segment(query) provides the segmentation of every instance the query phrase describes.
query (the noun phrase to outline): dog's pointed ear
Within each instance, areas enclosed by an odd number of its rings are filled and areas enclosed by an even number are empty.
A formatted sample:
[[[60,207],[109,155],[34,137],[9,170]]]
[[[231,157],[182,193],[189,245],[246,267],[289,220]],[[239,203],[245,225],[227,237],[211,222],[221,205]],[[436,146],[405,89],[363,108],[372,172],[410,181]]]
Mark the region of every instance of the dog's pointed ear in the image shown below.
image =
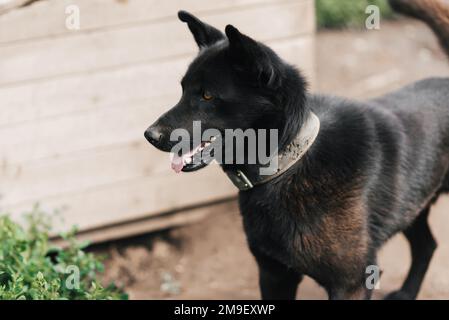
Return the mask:
[[[231,56],[236,63],[247,67],[251,67],[251,70],[256,74],[257,78],[267,85],[275,85],[276,79],[276,74],[275,69],[266,48],[251,38],[241,33],[238,29],[231,25],[227,25],[225,29],[225,33],[229,41],[229,51]]]
[[[243,34],[236,28],[232,25],[227,25],[225,29],[225,33],[229,40],[230,46],[232,50],[245,52],[253,49],[258,46],[257,45],[256,41],[247,36]]]
[[[197,44],[201,48],[206,47],[212,45],[218,41],[225,39],[225,37],[223,33],[215,28],[201,21],[197,18],[191,14],[182,10],[177,13],[179,18],[182,22],[186,22]]]

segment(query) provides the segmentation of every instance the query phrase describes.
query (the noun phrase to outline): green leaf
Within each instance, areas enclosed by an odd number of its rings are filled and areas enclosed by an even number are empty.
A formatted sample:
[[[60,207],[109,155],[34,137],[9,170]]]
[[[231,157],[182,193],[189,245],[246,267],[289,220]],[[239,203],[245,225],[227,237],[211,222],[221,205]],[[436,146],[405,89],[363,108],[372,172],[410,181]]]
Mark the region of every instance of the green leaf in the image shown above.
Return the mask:
[[[20,300],[29,299],[59,299],[63,300],[76,299],[127,299],[127,294],[113,285],[103,288],[97,280],[99,273],[104,270],[104,266],[98,257],[93,254],[84,252],[89,243],[85,241],[81,242],[76,241],[76,227],[72,228],[69,232],[65,233],[64,237],[68,242],[68,246],[64,248],[54,247],[49,242],[49,232],[51,228],[51,219],[46,216],[39,206],[35,206],[26,216],[27,225],[23,227],[11,220],[9,216],[0,213],[0,299],[16,299]],[[74,269],[79,270],[79,289],[67,286],[66,281],[71,274],[66,271]],[[71,265],[72,269],[67,269]]]

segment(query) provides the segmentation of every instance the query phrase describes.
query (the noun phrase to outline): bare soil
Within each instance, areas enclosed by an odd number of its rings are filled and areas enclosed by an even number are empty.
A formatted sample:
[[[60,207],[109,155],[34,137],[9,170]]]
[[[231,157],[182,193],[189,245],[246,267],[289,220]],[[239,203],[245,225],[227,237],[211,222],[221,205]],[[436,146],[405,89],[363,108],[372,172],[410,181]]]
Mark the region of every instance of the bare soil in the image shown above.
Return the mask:
[[[236,202],[232,202],[224,212],[216,212],[199,223],[175,229],[109,244],[100,250],[110,256],[106,263],[105,281],[112,280],[124,287],[132,299],[153,299],[158,298],[181,299],[259,299],[256,265],[247,247]],[[391,22],[383,22],[379,31],[355,30],[331,31],[319,32],[316,40],[317,72],[316,82],[312,84],[312,90],[359,99],[374,96],[400,87],[415,80],[431,76],[448,76],[449,64],[440,49],[433,34],[421,23],[408,20],[399,20]],[[439,245],[424,282],[419,299],[449,299],[449,196],[440,200],[431,213],[431,225]],[[407,244],[401,234],[388,243],[380,253],[379,263],[383,271],[380,287],[373,297],[380,298],[388,292],[399,287],[409,267],[410,257]],[[310,279],[305,279],[299,288],[298,299],[327,299],[325,291]]]

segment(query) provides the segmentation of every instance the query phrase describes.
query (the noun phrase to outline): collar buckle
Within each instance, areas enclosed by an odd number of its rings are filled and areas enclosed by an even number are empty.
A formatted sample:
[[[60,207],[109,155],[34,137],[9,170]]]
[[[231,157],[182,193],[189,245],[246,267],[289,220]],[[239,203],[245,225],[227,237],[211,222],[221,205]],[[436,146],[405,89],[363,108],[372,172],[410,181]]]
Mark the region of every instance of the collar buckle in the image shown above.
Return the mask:
[[[248,190],[254,187],[253,183],[249,180],[249,178],[240,170],[236,170],[235,172],[233,171],[228,171],[226,172],[228,176],[233,183],[238,189],[243,191]]]

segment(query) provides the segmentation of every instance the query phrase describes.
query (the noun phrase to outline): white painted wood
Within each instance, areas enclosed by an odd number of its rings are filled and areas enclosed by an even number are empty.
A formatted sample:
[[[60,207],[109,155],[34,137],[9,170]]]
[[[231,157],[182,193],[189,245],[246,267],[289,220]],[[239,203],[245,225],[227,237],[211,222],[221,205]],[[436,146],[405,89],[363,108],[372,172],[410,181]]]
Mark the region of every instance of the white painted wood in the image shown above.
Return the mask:
[[[166,19],[174,19],[178,10],[183,9],[199,15],[210,12],[230,10],[236,11],[242,8],[261,5],[266,3],[281,2],[283,0],[215,0],[211,1],[197,0],[181,0],[171,1],[149,0],[57,0],[51,1],[41,0],[19,10],[14,10],[0,17],[0,44],[44,38],[51,38],[69,35],[74,32],[67,29],[65,25],[66,15],[65,10],[68,5],[76,5],[80,8],[81,25],[80,32],[90,32],[101,29],[120,28],[126,26],[138,24],[147,24]],[[20,2],[29,0],[16,0]]]
[[[0,85],[4,85],[70,74],[160,60],[183,55],[196,51],[196,47],[185,24],[175,19],[142,26],[138,25],[118,29],[97,31],[93,33],[76,33],[69,37],[53,38],[30,42],[20,43],[3,46],[0,51]],[[314,28],[313,19],[301,16],[296,13],[306,11],[311,2],[298,2],[276,3],[254,8],[245,8],[235,12],[216,12],[205,15],[204,19],[223,30],[225,25],[229,23],[236,25],[256,39],[263,41],[296,36],[302,34],[310,34]],[[270,28],[266,28],[266,20],[262,17],[284,17],[280,19],[276,18],[270,23]]]
[[[180,93],[180,87],[178,83],[188,64],[195,54],[191,54],[186,58],[174,59],[162,62],[145,64],[98,72],[73,76],[10,87],[0,87],[0,100],[3,108],[0,108],[0,128],[6,126],[12,126],[21,122],[33,121],[40,119],[96,108],[108,106],[126,107],[126,104],[140,102],[145,103],[149,100],[165,97],[165,102],[174,104]],[[304,72],[308,79],[313,78],[313,65],[314,53],[313,36],[271,41],[267,43],[286,60],[296,65]],[[167,107],[164,104],[161,108]]]
[[[177,96],[180,92],[180,87],[178,83],[189,62],[191,57],[173,60],[157,63],[134,66],[89,74],[84,74],[11,87],[0,87],[0,100],[3,106],[0,110],[0,127],[12,126],[17,123],[50,117],[107,106],[114,106],[126,108],[127,103],[152,99],[167,96],[171,97],[173,103],[176,103]]]
[[[18,203],[27,202],[31,204],[35,202],[44,201],[48,197],[53,197],[102,186],[144,176],[161,176],[171,173],[168,155],[150,147],[147,142],[142,140],[110,147],[101,147],[92,152],[83,152],[71,154],[61,157],[55,157],[23,165],[5,166],[0,169],[0,192],[3,196],[1,203],[8,206]],[[28,186],[24,193],[23,186]]]
[[[99,228],[86,230],[78,233],[76,238],[80,241],[86,240],[90,242],[98,243],[143,234],[149,232],[191,224],[200,221],[210,215],[219,212],[225,213],[238,211],[238,205],[235,198],[231,198],[217,203],[212,203],[208,205],[156,216],[150,216],[136,220],[132,220],[119,224],[109,225]],[[65,247],[68,243],[59,237],[54,236],[51,241],[53,245]]]
[[[0,194],[3,194],[2,204],[9,205],[26,201],[30,203],[59,195],[135,178],[145,175],[170,174],[168,156],[149,146],[143,137],[143,130],[165,110],[164,106],[170,106],[171,97],[163,97],[148,101],[141,101],[130,103],[125,106],[111,106],[89,109],[76,113],[70,113],[60,117],[53,117],[37,122],[36,130],[32,128],[34,123],[21,124],[15,127],[5,127],[0,137],[4,137],[2,148],[3,164],[0,168]],[[297,52],[310,45],[309,41],[288,41],[279,42],[278,47],[285,57],[299,56]],[[45,137],[38,138],[40,127],[51,127],[55,130],[48,132]],[[7,157],[5,144],[10,141],[10,157]],[[121,131],[119,124],[125,124],[128,115],[132,118]],[[88,124],[96,119],[101,119],[95,128]],[[36,152],[42,156],[34,160],[30,155]],[[27,192],[23,193],[22,186],[27,186]],[[311,64],[310,60],[301,62]],[[15,136],[17,140],[12,140],[11,136]],[[73,136],[73,142],[68,137]],[[35,151],[39,147],[41,151]]]
[[[34,121],[0,127],[0,145],[2,161],[7,164],[20,163],[37,159],[59,156],[81,150],[91,150],[97,147],[130,142],[141,138],[145,128],[177,101],[176,95],[179,94],[179,85],[175,82],[182,74],[180,70],[185,68],[187,61],[183,60],[176,63],[162,65],[152,65],[149,70],[134,69],[130,73],[136,79],[132,82],[122,78],[119,71],[115,82],[105,91],[105,98],[111,98],[112,105],[106,105],[102,107],[91,106],[81,112],[69,113],[56,117],[50,117]],[[310,47],[311,40],[303,39],[299,41],[285,40],[280,42],[278,51],[290,61],[295,57],[304,57],[301,63],[307,62],[308,66],[314,58],[303,48]],[[63,83],[59,82],[60,89],[67,89],[66,94],[60,95],[62,99],[61,103],[49,100],[43,102],[42,109],[49,110],[52,105],[54,109],[64,108],[64,99],[71,97],[77,99],[89,97],[85,95],[79,95],[77,90],[73,90],[70,86],[65,88]],[[87,77],[80,81],[86,89],[91,90],[93,95],[102,94],[94,89],[103,90],[105,84],[94,79],[92,84]],[[147,95],[147,100],[126,101],[131,91],[131,98],[136,99],[135,95],[140,93]],[[152,81],[147,85],[138,72],[148,72],[151,76],[144,78]],[[123,94],[123,98],[108,97],[108,94]],[[161,93],[167,95],[172,94],[169,99],[156,97]],[[174,69],[180,72],[177,78],[171,73]],[[88,105],[89,101],[84,101],[77,105]],[[124,92],[119,92],[122,83],[125,88]],[[108,78],[100,75],[101,80]],[[8,112],[12,112],[12,108],[7,108]],[[115,87],[118,91],[114,92]],[[71,103],[68,99],[67,104]]]
[[[152,215],[156,215],[164,211],[175,210],[228,197],[236,194],[236,189],[221,171],[218,165],[212,165],[200,171],[188,174],[177,174],[169,171],[166,175],[156,177],[150,176],[145,176],[97,188],[84,190],[78,193],[71,193],[54,198],[50,197],[41,202],[41,207],[48,212],[57,209],[62,209],[63,221],[55,220],[55,227],[59,230],[71,225],[78,225],[81,230],[95,228],[110,224],[136,219]],[[21,220],[21,213],[31,208],[29,202],[12,206],[2,206],[15,219]]]

